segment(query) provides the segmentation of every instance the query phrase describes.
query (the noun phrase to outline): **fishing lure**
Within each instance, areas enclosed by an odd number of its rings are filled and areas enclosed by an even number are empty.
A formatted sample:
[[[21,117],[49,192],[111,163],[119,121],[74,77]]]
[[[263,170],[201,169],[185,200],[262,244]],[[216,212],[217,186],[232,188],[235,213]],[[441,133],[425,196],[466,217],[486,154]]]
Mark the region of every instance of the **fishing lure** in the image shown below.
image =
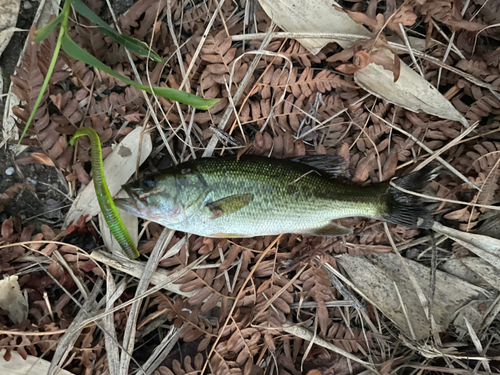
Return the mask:
[[[140,256],[138,251],[119,214],[116,207],[107,185],[104,174],[102,158],[101,144],[99,136],[93,129],[87,127],[83,127],[78,129],[70,141],[73,146],[76,139],[81,136],[88,136],[91,142],[91,152],[92,174],[96,194],[99,205],[108,226],[111,232],[126,254],[130,259],[134,259]]]

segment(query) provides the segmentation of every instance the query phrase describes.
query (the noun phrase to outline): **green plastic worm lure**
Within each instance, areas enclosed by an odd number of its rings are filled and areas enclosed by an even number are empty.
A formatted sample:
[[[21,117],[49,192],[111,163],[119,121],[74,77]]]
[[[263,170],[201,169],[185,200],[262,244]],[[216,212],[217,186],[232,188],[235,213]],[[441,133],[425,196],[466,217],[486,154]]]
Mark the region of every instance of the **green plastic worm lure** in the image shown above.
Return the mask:
[[[93,129],[87,127],[83,127],[78,129],[70,141],[70,145],[74,145],[75,139],[81,136],[88,136],[91,142],[91,152],[92,174],[96,194],[99,205],[108,226],[111,232],[126,254],[130,259],[134,259],[140,256],[138,251],[120,216],[110,193],[105,179],[103,167],[101,145],[100,139],[98,135]]]

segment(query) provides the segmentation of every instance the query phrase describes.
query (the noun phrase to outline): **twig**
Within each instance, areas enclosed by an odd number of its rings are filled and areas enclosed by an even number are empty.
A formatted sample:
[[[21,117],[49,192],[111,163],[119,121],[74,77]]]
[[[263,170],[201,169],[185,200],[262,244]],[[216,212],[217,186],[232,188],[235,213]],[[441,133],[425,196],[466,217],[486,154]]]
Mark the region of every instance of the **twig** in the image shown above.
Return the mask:
[[[150,100],[146,92],[141,90],[141,91],[146,102],[151,116],[162,139],[173,161],[177,164],[177,159],[174,154],[169,145],[162,128],[160,124]],[[125,48],[126,53],[130,64],[134,72],[137,81],[142,84],[141,77],[134,62],[129,50]],[[106,0],[109,10],[114,22],[116,28],[119,33],[121,33],[120,27],[118,26],[118,22],[116,16],[110,3],[110,0]]]
[[[264,39],[256,55],[235,94],[233,100],[235,104],[237,104],[244,91],[245,88],[249,82],[266,47],[271,40],[270,36],[271,32],[268,33],[268,38]],[[233,111],[233,106],[230,103],[217,127],[223,131]],[[203,157],[208,157],[212,155],[215,148],[217,144],[218,139],[214,134],[209,142],[209,143],[203,154]],[[234,69],[234,63],[233,66]]]
[[[167,334],[160,343],[160,344],[155,347],[152,354],[144,364],[143,367],[144,370],[137,373],[139,375],[150,375],[161,365],[163,361],[168,355],[178,341],[178,333],[186,324],[185,322],[181,328],[176,328],[173,324]]]
[[[118,342],[114,323],[114,314],[109,314],[103,318],[103,324],[108,333],[105,336],[105,344],[107,356],[110,375],[119,375],[119,347],[115,344]],[[124,278],[117,289],[113,276],[109,267],[107,267],[106,278],[106,311],[110,310],[116,301],[123,293],[127,285]]]
[[[365,307],[361,303],[353,294],[348,291],[346,287],[342,284],[333,271],[333,268],[329,263],[324,263],[321,268],[327,272],[329,280],[332,284],[337,290],[345,299],[349,301],[354,308],[359,311],[366,311]]]
[[[96,301],[98,295],[101,291],[101,288],[103,283],[102,279],[98,278],[93,289],[91,294],[90,294],[67,330],[64,336],[60,340],[56,349],[47,374],[50,375],[55,375],[60,365],[64,362],[83,329],[80,324],[86,316],[92,316],[98,310],[99,306]]]
[[[376,374],[380,374],[372,364],[371,364],[362,360],[356,356],[338,347],[331,343],[326,341],[321,338],[316,336],[307,329],[297,324],[287,321],[283,326],[283,330],[288,333],[307,341],[313,341],[317,345],[332,351],[353,361],[361,364]]]
[[[486,208],[488,209],[500,211],[500,206],[485,205],[454,200],[444,198],[440,198],[414,192],[403,188],[397,185],[392,181],[390,181],[390,185],[403,192],[417,196],[427,199],[437,201],[450,203],[469,206],[474,207]]]
[[[392,128],[402,133],[411,139],[421,147],[430,154],[436,153],[433,151],[422,142],[411,134],[403,129],[396,126],[390,123],[375,113],[369,110],[372,115],[379,119]],[[473,188],[480,191],[482,190],[470,181],[461,173],[439,156],[435,156],[437,160],[446,167],[463,181]]]
[[[424,77],[424,74],[420,66],[416,60],[415,56],[411,47],[407,34],[402,24],[400,23],[399,22],[399,27],[405,43],[406,47],[407,47],[412,60],[419,72],[422,77]]]

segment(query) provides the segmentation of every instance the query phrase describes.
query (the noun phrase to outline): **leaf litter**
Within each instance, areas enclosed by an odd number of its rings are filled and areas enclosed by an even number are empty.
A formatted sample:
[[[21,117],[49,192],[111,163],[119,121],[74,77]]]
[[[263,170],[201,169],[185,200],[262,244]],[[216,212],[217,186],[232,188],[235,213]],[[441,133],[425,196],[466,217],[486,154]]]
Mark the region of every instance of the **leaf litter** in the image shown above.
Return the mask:
[[[294,19],[294,14],[312,14],[318,10],[299,1],[285,2],[292,12],[282,12],[283,2],[197,2],[140,0],[116,20],[121,31],[150,45],[168,65],[128,53],[78,14],[69,30],[75,41],[121,74],[133,80],[137,72],[143,83],[186,90],[208,99],[222,99],[206,113],[163,98],[148,97],[118,79],[61,54],[47,94],[24,143],[36,147],[18,163],[42,163],[61,172],[76,199],[63,227],[25,225],[18,216],[1,219],[0,264],[2,275],[15,277],[28,302],[28,317],[15,323],[5,309],[0,311],[0,347],[3,359],[42,357],[50,361],[50,372],[61,366],[72,374],[183,374],[193,372],[220,374],[279,374],[395,373],[411,371],[461,373],[499,372],[499,285],[498,222],[500,147],[499,52],[495,28],[476,31],[494,24],[498,12],[490,2],[463,3],[452,1],[394,2],[344,3],[347,14],[334,7],[328,10],[339,22],[306,22]],[[345,174],[365,185],[405,174],[432,159],[447,165],[425,192],[437,220],[435,241],[428,233],[360,218],[341,219],[342,224],[354,228],[354,234],[336,238],[319,238],[296,235],[242,239],[212,239],[169,231],[154,223],[131,224],[138,230],[140,260],[131,261],[105,251],[113,248],[91,205],[88,145],[68,146],[69,137],[81,126],[90,126],[99,134],[111,171],[117,173],[114,195],[132,175],[139,176],[194,157],[242,152],[281,157],[321,154],[342,155],[346,161]],[[13,91],[22,102],[15,110],[17,126],[22,129],[47,70],[55,40],[49,37],[41,44],[29,44],[13,81]],[[17,184],[1,194],[1,210],[14,202],[27,185]],[[437,110],[400,100],[408,91]],[[429,47],[424,52],[407,53],[415,38]],[[86,3],[96,14],[106,9],[104,2],[93,0]],[[387,76],[387,83],[364,84],[361,73],[372,79]],[[344,43],[336,34],[352,35],[363,39]],[[398,99],[390,99],[382,90],[397,84],[401,88],[388,91]],[[419,94],[411,87],[414,83],[426,88]],[[378,73],[365,73],[370,65]]]

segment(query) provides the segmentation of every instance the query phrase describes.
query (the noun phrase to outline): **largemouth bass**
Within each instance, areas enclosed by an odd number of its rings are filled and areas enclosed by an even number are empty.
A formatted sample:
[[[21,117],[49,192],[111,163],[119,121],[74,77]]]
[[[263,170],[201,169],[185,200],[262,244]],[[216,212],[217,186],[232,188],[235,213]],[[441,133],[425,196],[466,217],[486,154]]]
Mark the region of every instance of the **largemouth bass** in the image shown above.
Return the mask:
[[[235,157],[215,158],[203,158],[182,163],[159,174],[147,176],[142,179],[123,186],[130,198],[116,200],[116,205],[138,217],[156,222],[168,228],[207,237],[249,237],[287,233],[296,233],[321,236],[336,236],[352,233],[351,229],[335,224],[332,220],[348,217],[360,216],[373,218],[409,227],[431,228],[433,220],[418,196],[404,193],[384,182],[364,187],[346,183],[340,177],[343,158],[329,155],[306,156],[287,159],[276,159],[253,155],[244,155],[239,160]],[[395,181],[398,185],[406,189],[421,190],[426,184],[430,176],[430,169],[423,169]]]

